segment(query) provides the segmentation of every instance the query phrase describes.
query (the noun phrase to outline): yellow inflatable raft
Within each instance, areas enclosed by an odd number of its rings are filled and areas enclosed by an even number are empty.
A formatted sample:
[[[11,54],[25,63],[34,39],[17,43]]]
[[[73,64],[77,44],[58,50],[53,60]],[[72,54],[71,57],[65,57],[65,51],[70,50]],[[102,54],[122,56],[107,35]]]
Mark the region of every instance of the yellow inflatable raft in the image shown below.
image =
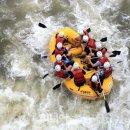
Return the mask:
[[[89,85],[85,84],[79,88],[79,87],[76,86],[73,80],[74,79],[69,79],[71,80],[65,80],[64,83],[67,88],[72,92],[80,96],[81,98],[91,100],[95,100],[103,97],[103,94],[98,93],[98,91],[95,92]],[[105,79],[102,86],[104,94],[105,94],[105,96],[109,95],[109,94],[111,90],[113,85],[113,81],[112,76],[109,76],[109,77]],[[74,44],[73,39],[78,36],[79,36],[77,32],[69,28],[65,28],[57,31],[58,32],[62,32],[60,31],[64,32],[66,38],[67,36],[69,41],[72,44]],[[55,32],[51,40],[49,45],[50,53],[50,57],[53,63],[54,62],[56,61],[55,56],[56,55],[51,55],[52,53],[55,49],[56,40],[55,37],[56,33]],[[82,52],[82,47],[76,47],[78,48],[73,48],[70,50],[73,56],[73,59],[74,61],[79,63],[81,69],[82,68],[83,70],[83,63],[82,65],[79,58],[75,58],[74,56],[78,54],[81,54]],[[89,80],[92,75],[96,72],[95,70],[89,71],[84,70],[86,71],[86,75],[85,76],[86,80]],[[62,80],[64,80],[63,78]]]

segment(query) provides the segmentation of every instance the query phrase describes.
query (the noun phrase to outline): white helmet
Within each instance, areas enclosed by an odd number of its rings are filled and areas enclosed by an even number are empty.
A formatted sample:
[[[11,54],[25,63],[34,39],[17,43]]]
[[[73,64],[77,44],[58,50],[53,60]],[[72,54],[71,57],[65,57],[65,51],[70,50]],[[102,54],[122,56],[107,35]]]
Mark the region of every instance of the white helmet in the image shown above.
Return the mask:
[[[62,43],[60,42],[57,43],[57,48],[60,49],[62,48]]]
[[[84,37],[83,35],[83,40],[84,42],[88,42],[89,38],[86,34]]]
[[[84,34],[83,30],[79,30],[78,32],[80,35],[84,35]]]
[[[102,47],[100,42],[96,42],[96,48],[99,49]]]
[[[60,32],[58,36],[60,37],[64,37],[64,33],[62,32]]]
[[[79,67],[79,65],[76,61],[73,66],[74,69],[78,69]]]
[[[55,67],[55,71],[59,72],[61,70],[61,66],[60,65],[56,65]]]
[[[58,61],[61,61],[62,57],[59,53],[56,57],[57,62]]]
[[[110,63],[109,62],[105,62],[104,65],[105,70],[106,69],[110,68]]]
[[[101,58],[102,56],[102,52],[100,51],[97,52],[97,57]]]
[[[97,82],[97,76],[96,75],[92,76],[91,82],[92,81],[93,82]]]

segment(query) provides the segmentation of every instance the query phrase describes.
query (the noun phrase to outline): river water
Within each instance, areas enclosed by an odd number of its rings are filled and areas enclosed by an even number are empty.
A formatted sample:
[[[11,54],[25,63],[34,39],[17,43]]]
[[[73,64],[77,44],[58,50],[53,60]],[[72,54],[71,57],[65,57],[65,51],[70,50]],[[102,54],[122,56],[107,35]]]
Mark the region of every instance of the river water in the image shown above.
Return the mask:
[[[130,38],[130,0],[0,0],[0,130],[75,130],[130,130],[130,86],[129,54],[130,44],[129,46]],[[120,55],[110,59],[114,67],[113,75],[114,85],[111,93],[107,98],[111,111],[110,113],[106,113],[103,100],[95,101],[87,101],[81,100],[78,96],[74,95],[62,88],[53,91],[51,88],[61,81],[60,80],[50,75],[44,79],[41,77],[52,68],[52,64],[49,58],[45,59],[39,59],[38,54],[44,55],[48,54],[49,50],[48,45],[54,31],[64,27],[70,27],[75,30],[82,29],[85,27],[91,27],[91,36],[97,40],[107,36],[109,41],[101,44],[111,50],[119,50],[123,53]],[[46,30],[37,26],[40,21],[47,26]],[[118,61],[122,61],[121,63],[117,63]]]

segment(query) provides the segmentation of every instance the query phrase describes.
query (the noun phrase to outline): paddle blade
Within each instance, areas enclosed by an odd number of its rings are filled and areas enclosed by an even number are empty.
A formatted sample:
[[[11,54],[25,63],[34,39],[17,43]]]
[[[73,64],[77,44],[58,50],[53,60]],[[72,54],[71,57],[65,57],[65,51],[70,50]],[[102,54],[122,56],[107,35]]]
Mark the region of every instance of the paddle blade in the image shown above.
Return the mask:
[[[57,84],[57,85],[53,87],[53,91],[54,90],[60,87],[61,85],[61,83]]]
[[[47,58],[47,56],[42,56],[42,58]]]
[[[91,33],[91,29],[89,27],[86,31],[89,33],[90,31]]]
[[[107,41],[107,37],[105,37],[99,40],[102,42],[103,42]]]
[[[120,55],[121,51],[112,51],[112,53],[116,55]]]
[[[107,113],[111,112],[110,111],[109,105],[108,104],[106,100],[105,101],[105,105]]]
[[[47,28],[44,24],[40,23],[37,25],[43,28]]]
[[[124,61],[119,61],[116,63],[120,63]]]
[[[43,79],[49,75],[48,73],[44,75],[43,78]]]
[[[117,57],[115,56],[117,55],[113,54],[108,57]]]

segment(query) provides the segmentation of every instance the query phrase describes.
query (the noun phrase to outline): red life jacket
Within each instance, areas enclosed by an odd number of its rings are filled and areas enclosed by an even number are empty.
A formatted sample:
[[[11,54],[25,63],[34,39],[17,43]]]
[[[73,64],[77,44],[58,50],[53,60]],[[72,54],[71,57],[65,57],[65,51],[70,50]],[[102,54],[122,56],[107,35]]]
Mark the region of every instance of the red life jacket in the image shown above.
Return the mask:
[[[91,85],[93,89],[97,90],[100,85],[101,84],[97,81],[98,82],[93,83],[95,82],[91,82]]]
[[[65,78],[68,77],[64,74],[64,70],[62,69],[60,70],[62,71],[56,72],[56,76],[61,78]]]
[[[89,32],[85,31],[84,30],[85,36],[86,34],[89,38]]]
[[[105,69],[104,67],[104,72],[105,78],[109,77],[112,73],[112,67],[108,68],[110,69]]]
[[[55,48],[55,56],[59,54],[62,56],[64,53],[64,48],[60,49],[60,50],[57,48]]]
[[[99,58],[98,61],[101,62],[102,65],[104,65],[104,63],[109,61],[107,57],[106,56],[102,58]]]
[[[64,40],[66,40],[62,37],[57,37],[56,39],[56,43],[58,43],[59,42],[64,43]]]
[[[94,49],[96,49],[96,45],[94,39],[90,38],[89,39],[88,44],[87,42],[88,47],[90,47]]]
[[[107,49],[106,48],[103,48],[100,50],[102,53],[104,57],[107,51]]]
[[[81,83],[85,81],[84,75],[83,74],[82,69],[78,69],[73,71],[74,79],[75,83]]]

